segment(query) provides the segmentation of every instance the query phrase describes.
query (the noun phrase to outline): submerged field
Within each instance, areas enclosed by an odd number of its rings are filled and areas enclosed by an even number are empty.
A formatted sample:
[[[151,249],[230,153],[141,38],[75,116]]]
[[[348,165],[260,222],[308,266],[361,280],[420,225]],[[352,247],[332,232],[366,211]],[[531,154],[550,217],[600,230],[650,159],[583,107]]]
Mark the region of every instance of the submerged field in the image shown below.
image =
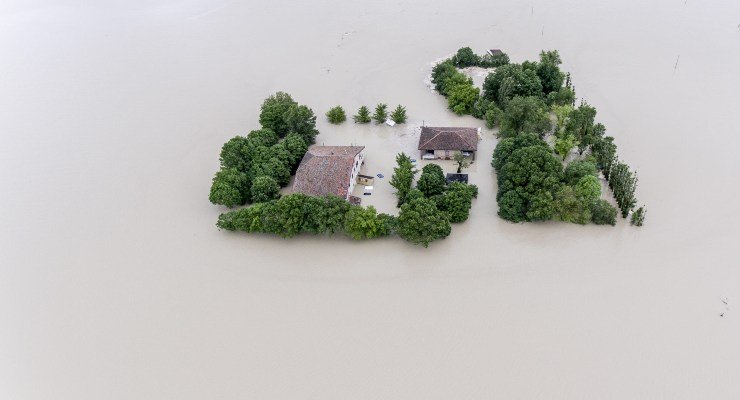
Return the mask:
[[[740,4],[727,0],[709,6],[689,1],[628,2],[384,2],[362,5],[331,1],[310,4],[276,1],[252,5],[193,0],[140,5],[111,2],[88,7],[14,1],[0,9],[2,61],[0,176],[5,191],[0,206],[0,397],[25,399],[150,398],[354,398],[614,398],[730,399],[739,397],[740,277],[735,247],[740,235],[737,201],[740,83],[735,66],[740,64]],[[650,207],[646,225],[637,230],[620,217],[616,227],[557,223],[512,224],[497,217],[495,176],[489,163],[496,136],[484,127],[476,163],[467,171],[480,190],[467,222],[454,225],[450,236],[423,249],[392,238],[357,243],[343,236],[281,238],[220,232],[213,224],[224,209],[211,205],[206,197],[221,145],[231,137],[258,128],[259,104],[270,94],[284,89],[319,115],[317,143],[366,146],[366,172],[385,174],[365,203],[395,213],[395,197],[388,183],[398,150],[415,154],[415,128],[423,124],[482,126],[481,120],[454,115],[424,81],[434,61],[465,45],[477,51],[502,47],[514,62],[535,58],[541,49],[558,49],[579,95],[600,110],[597,117],[618,142],[620,156],[640,173],[639,200]],[[339,103],[349,112],[380,102],[406,105],[410,123],[398,126],[329,125],[322,114]]]

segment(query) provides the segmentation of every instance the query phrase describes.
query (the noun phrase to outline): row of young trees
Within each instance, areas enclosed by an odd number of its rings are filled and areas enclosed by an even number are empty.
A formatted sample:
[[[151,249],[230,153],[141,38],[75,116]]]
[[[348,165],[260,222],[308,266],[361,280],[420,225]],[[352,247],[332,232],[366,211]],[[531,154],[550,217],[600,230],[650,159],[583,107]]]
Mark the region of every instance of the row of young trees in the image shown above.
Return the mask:
[[[359,108],[357,114],[353,116],[354,123],[364,124],[374,121],[378,124],[384,123],[389,119],[393,121],[397,124],[404,124],[407,120],[407,115],[406,108],[400,105],[399,105],[389,114],[387,105],[383,103],[379,103],[375,108],[375,112],[371,115],[369,109],[364,105]],[[346,121],[346,114],[344,110],[341,106],[335,106],[326,113],[329,122],[333,124],[338,124]]]
[[[260,116],[261,129],[252,131],[246,136],[236,136],[223,145],[220,156],[221,167],[213,179],[209,195],[209,199],[212,203],[232,207],[248,203],[269,201],[278,198],[280,187],[287,185],[310,144],[313,144],[318,133],[315,126],[316,118],[311,109],[294,101],[288,93],[278,92],[265,100],[262,105]]]
[[[408,241],[425,246],[434,241],[447,237],[451,230],[450,223],[460,223],[468,219],[473,198],[477,198],[478,190],[477,186],[458,182],[447,183],[442,168],[436,164],[427,164],[423,169],[414,189],[413,180],[418,171],[414,167],[409,156],[401,152],[396,158],[397,166],[391,179],[390,183],[396,190],[397,204],[400,208],[399,221],[403,221],[396,230],[397,234]]]

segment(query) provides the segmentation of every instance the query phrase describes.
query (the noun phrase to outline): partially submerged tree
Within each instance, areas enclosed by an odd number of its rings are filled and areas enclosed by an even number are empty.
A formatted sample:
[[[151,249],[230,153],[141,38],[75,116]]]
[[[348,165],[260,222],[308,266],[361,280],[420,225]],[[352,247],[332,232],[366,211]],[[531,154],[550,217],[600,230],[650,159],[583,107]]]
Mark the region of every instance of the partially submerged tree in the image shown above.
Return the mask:
[[[354,122],[363,124],[371,122],[372,118],[367,107],[363,105],[358,109],[358,113],[355,115],[353,117]]]
[[[646,210],[643,205],[641,207],[634,211],[631,217],[631,222],[630,220],[631,225],[638,226],[638,227],[643,225],[646,214]]]
[[[562,159],[564,161],[572,149],[576,146],[577,142],[574,136],[570,134],[567,134],[557,138],[554,146],[554,150]]]
[[[250,183],[248,175],[234,168],[227,168],[217,172],[213,180],[209,196],[209,200],[214,204],[219,204],[230,208],[239,205],[245,204],[249,199],[249,193]]]
[[[427,164],[422,168],[422,172],[417,183],[417,188],[427,197],[429,197],[443,193],[446,185],[446,180],[442,168],[436,164]]]
[[[472,114],[474,105],[479,97],[479,89],[473,86],[472,84],[463,83],[461,84],[457,84],[451,87],[449,91],[448,102],[448,107],[454,112],[459,115]]]
[[[390,119],[396,123],[397,124],[402,124],[406,122],[407,121],[406,108],[400,105],[398,105],[391,114]]]
[[[291,108],[297,106],[297,104],[290,95],[284,92],[277,92],[277,93],[269,97],[263,102],[259,119],[260,124],[265,128],[270,129],[279,135],[284,136],[289,132],[290,128],[286,122],[285,117]]]
[[[450,222],[446,213],[439,211],[432,200],[424,198],[414,198],[401,206],[399,215],[396,224],[396,231],[398,235],[409,242],[427,247],[432,242],[439,239],[443,239],[449,235],[451,231]]]
[[[329,110],[326,114],[328,119],[330,123],[335,124],[343,123],[346,119],[346,115],[344,109],[340,106],[335,106]]]
[[[455,56],[452,57],[452,62],[456,67],[460,68],[464,68],[479,65],[480,61],[480,57],[474,53],[470,47],[463,47],[458,50]]]
[[[412,188],[413,179],[417,171],[415,170],[410,158],[404,153],[399,153],[396,157],[397,167],[394,168],[394,173],[390,181],[390,185],[396,189],[397,207],[404,203],[409,192]]]
[[[500,129],[502,137],[512,137],[522,133],[534,133],[538,134],[542,137],[551,127],[551,122],[545,104],[537,97],[532,96],[526,97],[521,97],[517,96],[510,100],[506,106],[500,124]]]
[[[388,118],[387,108],[387,104],[381,103],[377,105],[375,109],[375,113],[373,114],[373,118],[377,124],[381,124],[385,122]]]

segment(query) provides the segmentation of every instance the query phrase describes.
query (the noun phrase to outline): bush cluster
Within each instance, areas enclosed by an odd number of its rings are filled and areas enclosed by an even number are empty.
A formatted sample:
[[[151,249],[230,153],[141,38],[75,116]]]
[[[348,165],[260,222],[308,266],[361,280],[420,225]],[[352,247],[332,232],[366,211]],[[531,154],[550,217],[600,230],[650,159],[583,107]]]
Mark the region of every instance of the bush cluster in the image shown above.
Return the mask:
[[[278,198],[279,187],[286,186],[309,146],[313,141],[318,132],[315,128],[316,117],[308,107],[299,105],[286,93],[279,92],[264,101],[260,118],[262,129],[251,131],[246,137],[236,136],[223,145],[220,156],[221,169],[214,176],[209,195],[209,199],[212,203],[232,207],[251,202],[261,202]]]

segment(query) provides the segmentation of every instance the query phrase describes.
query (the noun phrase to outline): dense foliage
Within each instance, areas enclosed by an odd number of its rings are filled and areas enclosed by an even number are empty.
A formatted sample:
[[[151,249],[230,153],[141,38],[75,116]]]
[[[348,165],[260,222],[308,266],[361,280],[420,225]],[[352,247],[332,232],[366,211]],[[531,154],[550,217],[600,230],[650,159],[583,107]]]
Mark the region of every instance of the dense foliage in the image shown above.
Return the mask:
[[[399,215],[396,222],[396,231],[399,236],[408,241],[415,244],[420,244],[426,247],[433,241],[447,237],[451,231],[450,221],[447,213],[440,211],[433,200],[425,198],[414,198],[401,206]]]
[[[260,120],[264,125],[262,129],[251,131],[246,137],[236,136],[223,145],[220,156],[221,169],[214,177],[209,196],[211,203],[232,207],[252,201],[258,202],[270,200],[277,195],[273,183],[282,186],[286,186],[317,132],[315,128],[315,117],[310,109],[294,102],[288,93],[278,92],[263,102]],[[271,179],[257,179],[264,176]]]
[[[551,129],[551,123],[546,105],[541,99],[535,96],[523,97],[517,96],[506,103],[500,123],[500,132],[502,137],[510,137],[518,135],[522,133],[536,133],[542,137],[545,133]]]
[[[346,121],[346,114],[344,110],[341,106],[335,106],[329,110],[326,114],[329,122],[333,124],[338,124]]]

